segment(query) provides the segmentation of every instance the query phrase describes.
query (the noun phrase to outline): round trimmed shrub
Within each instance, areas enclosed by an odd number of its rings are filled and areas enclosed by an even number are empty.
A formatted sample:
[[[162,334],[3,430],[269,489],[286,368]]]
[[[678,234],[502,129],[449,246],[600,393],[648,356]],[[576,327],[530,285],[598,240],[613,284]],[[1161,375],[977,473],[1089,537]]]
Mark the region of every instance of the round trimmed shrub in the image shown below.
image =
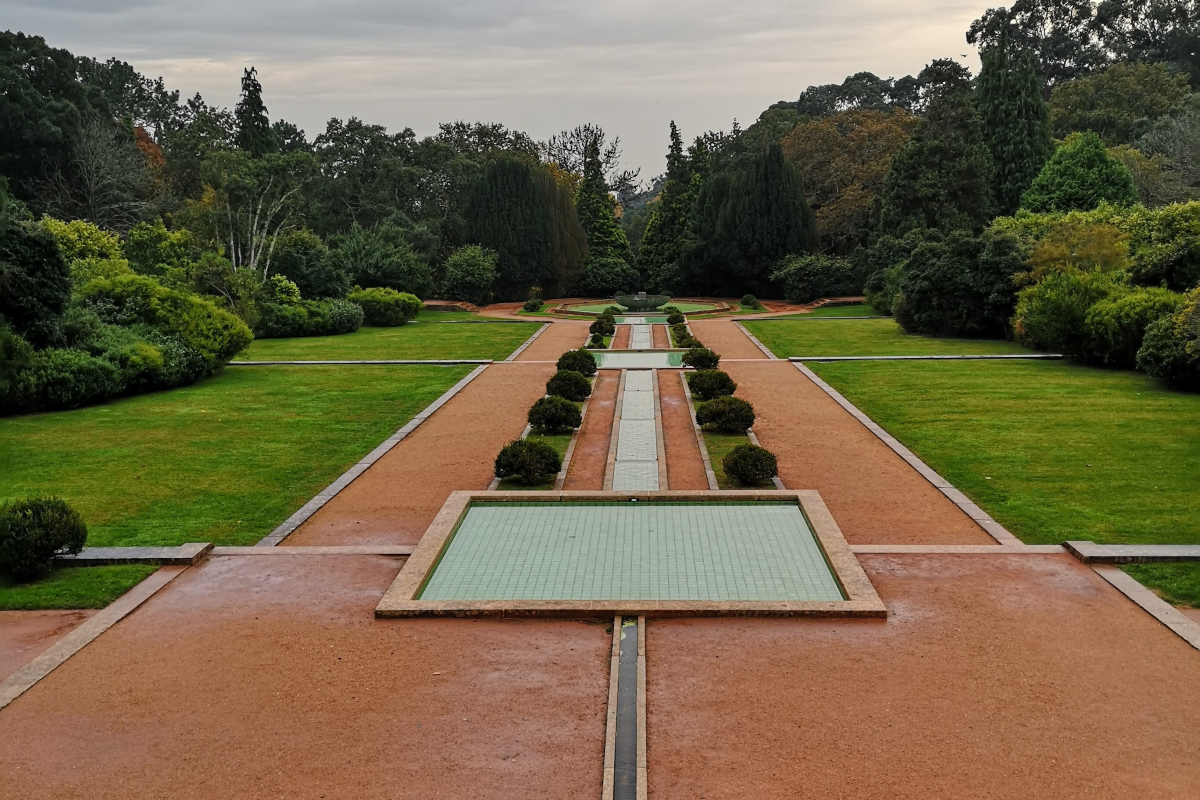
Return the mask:
[[[525,301],[522,307],[526,312],[536,312],[542,310],[543,302],[539,299],[532,298],[526,301]]]
[[[698,404],[696,408],[696,420],[699,425],[714,431],[728,433],[743,433],[754,424],[755,415],[752,405],[744,400],[730,396],[726,396]]]
[[[598,334],[593,334],[590,339],[588,344],[588,348],[595,349],[607,349],[607,348],[604,342],[604,337]]]
[[[736,447],[726,454],[722,461],[725,474],[745,485],[752,486],[764,484],[777,475],[777,458],[767,449],[750,444],[744,444]]]
[[[613,316],[618,315],[625,313],[619,306],[614,305],[610,305],[604,310],[603,315],[609,316]]]
[[[553,434],[572,430],[582,425],[582,415],[579,406],[563,397],[552,396],[538,399],[533,405],[528,413],[527,420],[534,429],[542,433]]]
[[[589,329],[593,335],[598,334],[605,336],[610,336],[615,334],[615,319],[610,315],[600,315],[591,325]]]
[[[687,374],[688,385],[692,394],[700,401],[708,401],[720,397],[732,395],[738,386],[727,373],[719,370],[701,370]]]
[[[1161,318],[1173,316],[1183,302],[1183,296],[1160,287],[1136,289],[1122,296],[1100,300],[1087,311],[1084,322],[1087,337],[1083,355],[1090,362],[1116,368],[1133,369],[1136,365],[1136,357],[1149,325]]]
[[[685,366],[690,366],[698,370],[709,370],[714,369],[718,366],[720,359],[720,355],[707,348],[699,347],[694,347],[685,352],[681,360]]]
[[[741,298],[740,305],[751,308],[756,308],[759,306],[759,302],[753,294],[746,294]]]
[[[49,571],[54,557],[59,554],[77,554],[83,549],[87,535],[87,528],[79,514],[59,497],[33,497],[7,503],[0,508],[0,572],[19,581],[31,580]]]
[[[505,445],[495,459],[494,474],[502,479],[511,477],[516,478],[527,484],[532,484],[558,473],[562,464],[562,459],[554,448],[543,441],[517,439]]]
[[[548,380],[546,386],[546,393],[553,397],[558,397],[577,402],[581,402],[589,397],[592,389],[590,380],[582,374],[573,370],[560,369],[557,373]]]
[[[681,312],[675,311],[669,314],[667,318],[667,323],[672,326],[686,324],[686,317]]]
[[[374,287],[376,288],[358,289],[351,292],[346,299],[362,308],[366,325],[378,327],[393,327],[403,325],[417,317],[422,305],[421,300],[413,295],[388,288]]]
[[[581,349],[567,351],[555,362],[558,370],[570,370],[581,374],[586,377],[590,377],[596,374],[597,370],[596,359],[585,349]]]

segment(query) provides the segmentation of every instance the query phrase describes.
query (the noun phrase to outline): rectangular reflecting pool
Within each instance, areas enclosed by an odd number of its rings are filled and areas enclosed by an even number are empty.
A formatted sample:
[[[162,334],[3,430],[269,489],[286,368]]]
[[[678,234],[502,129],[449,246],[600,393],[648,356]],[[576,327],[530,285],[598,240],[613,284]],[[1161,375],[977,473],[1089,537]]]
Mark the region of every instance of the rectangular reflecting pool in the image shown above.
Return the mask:
[[[682,367],[683,351],[591,351],[600,369],[652,369],[659,368],[666,369]]]

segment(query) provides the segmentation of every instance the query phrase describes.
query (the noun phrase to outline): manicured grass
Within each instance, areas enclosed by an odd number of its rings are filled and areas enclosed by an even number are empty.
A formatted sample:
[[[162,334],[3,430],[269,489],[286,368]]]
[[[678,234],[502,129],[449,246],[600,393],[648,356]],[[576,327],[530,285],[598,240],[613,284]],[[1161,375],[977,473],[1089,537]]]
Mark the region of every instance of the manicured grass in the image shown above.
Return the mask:
[[[540,491],[553,490],[556,479],[556,474],[534,484],[527,484],[516,478],[508,478],[501,480],[498,486],[498,490],[513,490]],[[564,457],[572,436],[571,432],[562,434],[550,435],[529,434],[527,440],[539,440],[548,443],[558,452],[560,456]]]
[[[552,313],[551,309],[556,308],[558,304],[552,304],[544,305],[541,310],[534,312],[527,311],[522,308],[517,309],[515,313],[520,316],[547,318],[562,318],[563,315]]]
[[[1173,605],[1200,608],[1200,562],[1184,562],[1182,563],[1136,564],[1122,566],[1123,570],[1154,591],[1165,600]]]
[[[872,306],[864,304],[856,305],[832,306],[817,308],[805,314],[798,315],[790,318],[817,317],[867,317],[879,315]]]
[[[28,583],[16,583],[0,577],[0,610],[73,609],[103,608],[155,571],[158,567],[141,565],[111,565],[102,566],[57,568],[44,578]]]
[[[402,366],[230,367],[218,376],[191,387],[136,397],[78,410],[0,419],[0,500],[36,494],[59,494],[79,510],[88,525],[90,546],[174,545],[187,542],[253,544],[470,371],[470,367]]]
[[[1141,373],[1095,369],[1066,362],[1011,362],[855,362],[810,364],[811,368],[1026,543],[1055,543],[1075,539],[1121,544],[1200,544],[1200,396],[1167,391]]]
[[[480,319],[479,315],[472,312],[456,311],[436,311],[427,309],[423,309],[418,313],[417,320],[423,322],[441,322]]]
[[[362,328],[357,332],[335,336],[256,340],[239,355],[239,360],[360,360],[415,359],[483,359],[502,360],[508,356],[538,329],[536,323],[470,323],[442,324],[417,322],[398,327],[382,328]],[[444,316],[455,312],[429,312]]]
[[[991,340],[941,339],[908,335],[891,319],[846,320],[776,318],[745,321],[744,325],[778,357],[809,356],[1013,354],[1030,352],[1011,342]]]
[[[717,307],[713,304],[705,303],[687,303],[667,302],[664,306],[657,310],[650,312],[630,312],[640,314],[656,313],[661,314],[664,307],[668,306],[674,306],[679,309],[681,313],[688,313],[709,310]],[[572,309],[585,312],[602,312],[610,306],[618,304],[612,303],[599,303],[574,306]]]

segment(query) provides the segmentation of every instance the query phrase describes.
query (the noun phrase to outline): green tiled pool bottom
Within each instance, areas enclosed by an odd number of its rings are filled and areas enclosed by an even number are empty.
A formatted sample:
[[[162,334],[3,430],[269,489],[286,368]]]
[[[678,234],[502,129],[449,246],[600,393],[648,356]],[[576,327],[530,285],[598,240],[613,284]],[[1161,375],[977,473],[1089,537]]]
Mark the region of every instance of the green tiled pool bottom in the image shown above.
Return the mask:
[[[420,600],[588,600],[837,601],[845,599],[799,507],[794,503],[628,503],[472,503],[420,594]]]
[[[682,367],[682,352],[668,351],[648,351],[644,352],[628,351],[591,351],[600,369],[636,369],[677,368]]]

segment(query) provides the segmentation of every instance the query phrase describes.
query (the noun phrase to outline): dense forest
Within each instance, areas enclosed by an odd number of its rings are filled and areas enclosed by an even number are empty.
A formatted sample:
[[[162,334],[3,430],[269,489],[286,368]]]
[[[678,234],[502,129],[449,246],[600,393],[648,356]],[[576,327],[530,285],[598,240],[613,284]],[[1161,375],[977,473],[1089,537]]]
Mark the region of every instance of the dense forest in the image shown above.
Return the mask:
[[[210,372],[256,337],[338,333],[387,316],[404,321],[418,299],[438,297],[479,303],[645,290],[683,295],[757,295],[803,302],[823,296],[863,294],[913,333],[1018,337],[1022,342],[1117,366],[1141,366],[1182,386],[1200,381],[1200,201],[1200,1],[1022,0],[984,13],[964,35],[982,56],[977,76],[952,59],[935,59],[916,75],[885,79],[864,71],[772,105],[752,124],[690,137],[670,124],[664,173],[647,181],[621,166],[620,139],[589,123],[541,141],[497,123],[451,122],[425,138],[355,119],[331,119],[315,137],[270,114],[256,69],[243,71],[239,103],[230,111],[181,94],[122,61],[73,55],[32,34],[0,32],[0,355],[0,394],[7,408],[67,407],[97,397],[184,383]]]

